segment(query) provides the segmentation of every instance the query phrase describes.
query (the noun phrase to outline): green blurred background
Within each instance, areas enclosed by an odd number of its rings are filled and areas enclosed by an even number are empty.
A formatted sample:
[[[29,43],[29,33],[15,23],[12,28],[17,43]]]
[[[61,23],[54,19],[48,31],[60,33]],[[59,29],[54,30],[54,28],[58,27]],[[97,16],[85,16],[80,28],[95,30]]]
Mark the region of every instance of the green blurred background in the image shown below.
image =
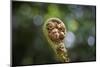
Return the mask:
[[[67,30],[67,33],[64,41],[65,45],[68,50],[69,58],[70,58],[70,62],[78,62],[95,61],[96,59],[96,6],[84,5],[65,4],[44,3],[36,2],[24,2],[12,1],[12,38],[12,64],[15,65],[29,65],[34,64],[32,65],[43,64],[47,64],[60,63],[56,61],[54,57],[53,52],[49,46],[48,47],[48,43],[43,34],[42,27],[44,22],[49,18],[56,17],[62,20],[66,26]]]

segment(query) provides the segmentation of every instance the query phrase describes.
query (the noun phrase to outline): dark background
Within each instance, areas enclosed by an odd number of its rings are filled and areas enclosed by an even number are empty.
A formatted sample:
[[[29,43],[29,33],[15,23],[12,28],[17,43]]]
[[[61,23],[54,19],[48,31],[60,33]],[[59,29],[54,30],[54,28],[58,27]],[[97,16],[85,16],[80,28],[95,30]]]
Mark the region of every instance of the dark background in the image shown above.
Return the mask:
[[[64,43],[65,43],[65,45],[68,50],[69,58],[70,58],[70,62],[78,62],[95,61],[96,59],[96,6],[84,5],[65,4],[44,3],[34,2],[24,2],[12,1],[12,23],[11,21],[12,27],[12,65],[30,65],[45,64],[49,64],[58,63],[55,59],[51,49],[48,45],[48,43],[43,34],[42,27],[45,20],[49,18],[56,17],[62,20],[66,26],[67,30],[67,32]]]

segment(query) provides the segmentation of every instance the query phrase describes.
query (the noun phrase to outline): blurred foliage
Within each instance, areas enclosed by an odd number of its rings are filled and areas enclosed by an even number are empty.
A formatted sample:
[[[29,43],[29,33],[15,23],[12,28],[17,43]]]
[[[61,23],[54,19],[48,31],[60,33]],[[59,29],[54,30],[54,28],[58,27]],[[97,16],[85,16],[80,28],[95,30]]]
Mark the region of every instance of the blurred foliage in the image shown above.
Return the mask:
[[[67,33],[68,33],[65,39],[65,45],[67,49],[68,47],[69,58],[70,56],[70,62],[76,62],[91,61],[95,61],[96,59],[96,8],[95,6],[83,5],[65,4],[54,4],[48,3],[30,2],[23,2],[13,1],[12,4],[12,64],[15,65],[22,65],[39,64],[43,64],[60,63],[56,61],[53,55],[52,50],[48,47],[47,43],[48,44],[43,35],[42,26],[44,21],[49,18],[54,17],[60,18],[65,24],[67,29]]]

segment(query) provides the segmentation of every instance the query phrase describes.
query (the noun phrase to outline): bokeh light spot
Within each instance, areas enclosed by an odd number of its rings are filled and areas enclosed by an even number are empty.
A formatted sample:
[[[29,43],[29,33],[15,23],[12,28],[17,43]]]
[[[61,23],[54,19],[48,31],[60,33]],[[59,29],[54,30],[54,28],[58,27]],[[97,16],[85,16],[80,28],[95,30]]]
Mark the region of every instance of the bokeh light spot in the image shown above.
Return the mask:
[[[95,38],[93,36],[89,36],[88,39],[88,44],[89,46],[93,46],[95,42]]]
[[[42,16],[38,15],[36,16],[34,16],[33,21],[33,22],[36,26],[40,26],[43,22],[43,20]]]
[[[66,35],[65,40],[64,40],[66,48],[72,48],[74,46],[75,38],[75,34],[72,32],[68,32]]]

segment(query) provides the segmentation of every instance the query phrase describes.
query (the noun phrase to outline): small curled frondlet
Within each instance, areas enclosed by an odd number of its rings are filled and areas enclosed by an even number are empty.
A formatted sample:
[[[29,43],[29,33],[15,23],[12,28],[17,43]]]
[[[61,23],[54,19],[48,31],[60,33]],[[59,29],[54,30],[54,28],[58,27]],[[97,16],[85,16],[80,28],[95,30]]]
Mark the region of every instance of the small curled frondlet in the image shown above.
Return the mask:
[[[53,20],[48,21],[47,26],[48,35],[51,40],[55,42],[62,42],[64,40],[65,34],[65,27],[63,23],[64,22],[61,22],[57,20],[51,19]]]

